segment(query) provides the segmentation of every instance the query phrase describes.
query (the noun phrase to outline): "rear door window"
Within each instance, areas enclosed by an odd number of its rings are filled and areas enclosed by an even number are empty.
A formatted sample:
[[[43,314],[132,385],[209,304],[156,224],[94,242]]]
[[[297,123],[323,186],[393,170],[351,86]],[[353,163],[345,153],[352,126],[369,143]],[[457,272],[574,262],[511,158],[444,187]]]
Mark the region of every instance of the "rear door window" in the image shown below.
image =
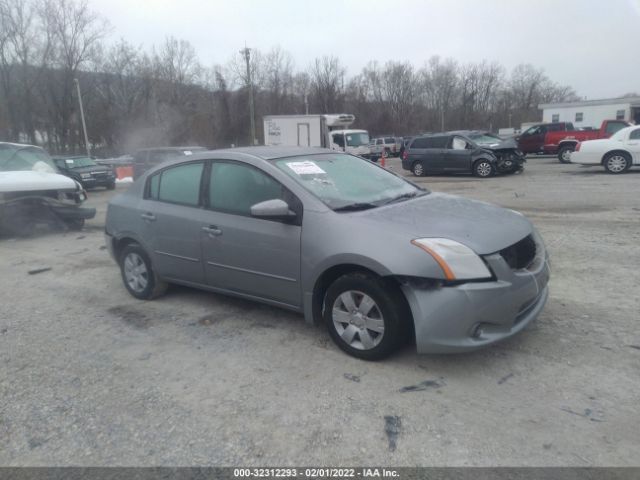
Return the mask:
[[[431,146],[431,139],[429,138],[417,138],[415,139],[414,139],[410,146],[411,149],[423,149],[430,148]]]
[[[446,148],[450,137],[446,136],[440,136],[438,137],[432,137],[432,147],[430,148],[435,148],[442,149]]]

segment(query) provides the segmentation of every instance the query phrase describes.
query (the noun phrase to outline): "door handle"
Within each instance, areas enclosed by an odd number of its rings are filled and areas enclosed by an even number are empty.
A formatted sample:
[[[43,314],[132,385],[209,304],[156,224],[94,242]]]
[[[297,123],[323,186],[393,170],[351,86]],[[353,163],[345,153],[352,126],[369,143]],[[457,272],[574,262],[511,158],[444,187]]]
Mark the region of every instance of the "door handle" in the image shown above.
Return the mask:
[[[202,231],[206,232],[210,237],[219,236],[223,234],[222,230],[218,227],[214,225],[208,225],[210,226],[206,226],[202,227]]]
[[[142,219],[146,221],[154,221],[156,220],[156,216],[150,213],[142,213],[141,216]]]

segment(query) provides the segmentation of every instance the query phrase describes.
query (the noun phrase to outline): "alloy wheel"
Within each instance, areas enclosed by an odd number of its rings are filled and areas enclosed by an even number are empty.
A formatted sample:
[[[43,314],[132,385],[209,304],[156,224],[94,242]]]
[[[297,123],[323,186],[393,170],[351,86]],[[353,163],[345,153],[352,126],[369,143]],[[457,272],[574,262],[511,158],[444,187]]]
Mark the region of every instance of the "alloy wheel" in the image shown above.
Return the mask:
[[[477,174],[482,177],[486,177],[490,175],[492,170],[492,169],[491,165],[487,162],[480,162],[476,168],[476,170]]]
[[[627,167],[627,160],[624,156],[620,155],[613,155],[607,159],[607,169],[613,173],[620,173],[624,171]]]

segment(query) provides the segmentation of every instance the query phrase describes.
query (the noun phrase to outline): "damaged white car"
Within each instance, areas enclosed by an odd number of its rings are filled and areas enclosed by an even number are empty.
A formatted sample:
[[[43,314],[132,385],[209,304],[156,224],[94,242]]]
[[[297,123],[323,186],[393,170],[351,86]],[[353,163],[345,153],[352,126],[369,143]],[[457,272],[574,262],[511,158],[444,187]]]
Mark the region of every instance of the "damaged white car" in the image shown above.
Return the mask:
[[[77,181],[57,173],[57,169],[48,153],[37,146],[9,143],[0,143],[0,233],[19,235],[29,235],[38,224],[61,225],[73,229],[79,229],[83,227],[85,220],[95,217],[96,209],[86,208],[81,206],[87,197],[86,192]]]

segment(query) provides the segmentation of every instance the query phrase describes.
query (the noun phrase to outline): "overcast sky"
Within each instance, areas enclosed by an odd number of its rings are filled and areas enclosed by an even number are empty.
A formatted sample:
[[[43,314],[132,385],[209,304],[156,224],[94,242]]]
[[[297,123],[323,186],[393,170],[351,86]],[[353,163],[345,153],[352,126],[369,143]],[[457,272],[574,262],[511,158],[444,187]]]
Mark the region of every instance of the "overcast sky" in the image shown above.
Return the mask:
[[[348,69],[348,75],[356,75],[368,61],[407,60],[419,67],[432,55],[452,57],[461,62],[497,61],[509,69],[522,62],[544,68],[551,80],[573,86],[580,95],[590,98],[606,98],[640,90],[640,0],[344,0],[90,0],[92,7],[107,18],[113,27],[112,40],[122,38],[147,48],[171,35],[192,42],[203,65],[223,64],[245,44],[265,51],[277,45],[292,53],[298,69],[306,68],[313,58],[324,55],[337,55]]]

